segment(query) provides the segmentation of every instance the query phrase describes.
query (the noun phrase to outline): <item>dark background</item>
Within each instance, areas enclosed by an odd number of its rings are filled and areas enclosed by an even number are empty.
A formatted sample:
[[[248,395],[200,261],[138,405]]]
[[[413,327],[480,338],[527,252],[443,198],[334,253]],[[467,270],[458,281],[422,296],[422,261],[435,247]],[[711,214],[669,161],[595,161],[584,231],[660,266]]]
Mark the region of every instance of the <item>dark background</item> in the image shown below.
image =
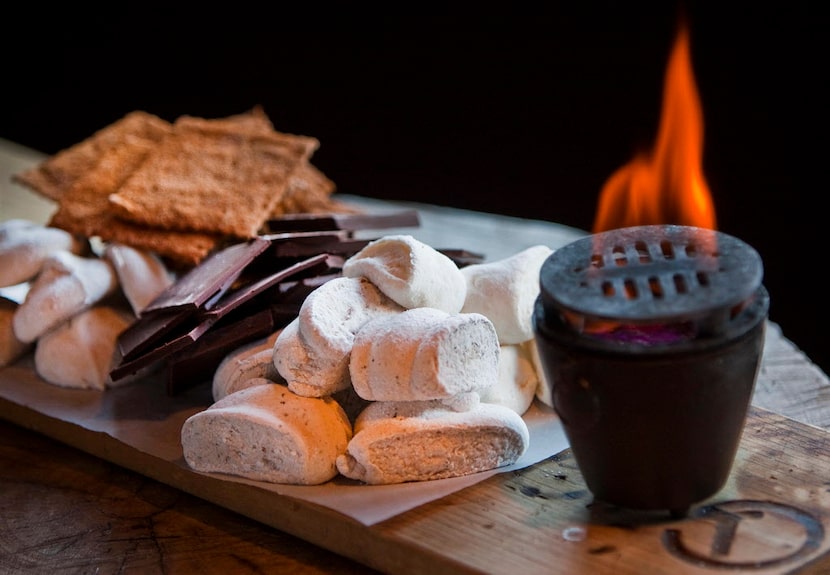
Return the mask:
[[[739,237],[760,251],[771,296],[770,318],[825,371],[830,371],[825,249],[826,141],[827,137],[826,42],[819,33],[821,15],[804,1],[766,8],[757,3],[691,2],[585,3],[578,7],[569,2],[462,10],[439,5],[389,4],[366,8],[306,4],[300,9],[273,2],[257,7],[231,3],[189,10],[134,3],[85,15],[74,9],[37,7],[4,22],[0,136],[50,154],[73,144],[136,108],[173,120],[183,114],[216,118],[262,105],[279,130],[316,136],[322,144],[312,160],[346,193],[417,201],[534,218],[590,229],[601,184],[637,151],[651,146],[657,128],[665,68],[682,10],[691,32],[692,62],[702,103],[705,127],[704,170],[714,197],[720,230]]]

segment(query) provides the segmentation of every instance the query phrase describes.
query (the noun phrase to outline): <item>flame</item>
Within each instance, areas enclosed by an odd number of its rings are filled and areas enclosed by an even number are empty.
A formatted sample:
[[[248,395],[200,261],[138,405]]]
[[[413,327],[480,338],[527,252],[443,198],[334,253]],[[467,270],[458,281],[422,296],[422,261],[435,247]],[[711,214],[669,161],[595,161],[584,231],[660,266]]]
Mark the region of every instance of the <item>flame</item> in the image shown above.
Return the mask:
[[[680,27],[667,67],[658,137],[653,150],[636,155],[630,162],[613,173],[603,186],[593,227],[594,233],[621,227],[657,224],[674,224],[716,229],[716,219],[713,201],[702,170],[703,134],[703,114],[690,61],[689,35],[686,27]]]

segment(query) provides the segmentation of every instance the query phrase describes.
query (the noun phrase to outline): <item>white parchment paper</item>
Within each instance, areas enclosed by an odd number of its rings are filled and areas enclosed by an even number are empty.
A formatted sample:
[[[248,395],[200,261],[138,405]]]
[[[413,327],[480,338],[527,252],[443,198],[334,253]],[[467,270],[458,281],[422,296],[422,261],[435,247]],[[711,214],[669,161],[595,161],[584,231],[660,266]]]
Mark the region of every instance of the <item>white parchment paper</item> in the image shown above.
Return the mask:
[[[30,355],[14,365],[0,370],[0,397],[14,404],[31,409],[50,418],[73,424],[88,430],[103,433],[131,447],[175,465],[188,468],[182,454],[180,435],[181,425],[191,415],[208,407],[212,401],[209,384],[202,384],[174,396],[168,396],[163,378],[151,377],[103,392],[62,388],[43,381],[35,373]],[[371,525],[479,482],[493,475],[527,467],[560,452],[568,447],[559,419],[549,407],[536,402],[524,416],[530,431],[531,442],[528,451],[513,465],[464,477],[396,485],[370,486],[340,477],[320,486],[298,486],[273,484],[214,474],[210,476],[232,483],[245,483],[283,495],[312,502],[333,509],[366,525]]]

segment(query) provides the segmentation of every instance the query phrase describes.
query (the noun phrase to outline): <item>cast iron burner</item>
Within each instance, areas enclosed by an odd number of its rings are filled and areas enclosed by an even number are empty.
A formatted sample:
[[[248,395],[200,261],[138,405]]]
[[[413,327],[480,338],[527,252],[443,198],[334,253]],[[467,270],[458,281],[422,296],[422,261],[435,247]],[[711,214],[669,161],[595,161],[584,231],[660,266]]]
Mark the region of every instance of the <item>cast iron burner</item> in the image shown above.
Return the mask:
[[[629,329],[653,328],[637,341],[649,346],[665,343],[676,345],[679,340],[735,336],[734,332],[741,329],[740,314],[758,294],[763,272],[761,257],[753,248],[736,238],[713,230],[679,225],[625,227],[583,238],[558,250],[545,262],[540,274],[541,298],[547,317],[557,313],[573,329],[582,334],[606,334],[610,328],[616,330],[618,343],[629,343],[635,340],[620,333],[620,328]],[[666,337],[669,328],[676,337]],[[654,328],[664,328],[662,333],[655,333]]]
[[[763,265],[755,249],[728,234],[689,226],[664,225],[623,228],[582,238],[551,253],[540,270],[540,294],[532,313],[536,340],[554,408],[559,415],[587,485],[598,499],[629,508],[662,509],[683,514],[691,504],[714,495],[725,483],[737,450],[760,363],[769,298],[762,283]]]

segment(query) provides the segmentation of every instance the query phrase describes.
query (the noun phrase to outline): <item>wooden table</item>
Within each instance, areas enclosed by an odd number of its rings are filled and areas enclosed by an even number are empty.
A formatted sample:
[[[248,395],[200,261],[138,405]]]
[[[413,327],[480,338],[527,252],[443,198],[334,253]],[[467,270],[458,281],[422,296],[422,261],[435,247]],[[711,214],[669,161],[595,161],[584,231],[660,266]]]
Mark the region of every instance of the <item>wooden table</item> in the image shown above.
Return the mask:
[[[0,573],[184,572],[219,573],[370,573],[372,567],[386,573],[719,573],[829,573],[830,565],[830,380],[770,322],[751,412],[730,482],[716,497],[695,507],[687,518],[677,520],[654,514],[636,514],[594,503],[568,450],[524,470],[500,475],[367,528],[330,511],[281,501],[282,516],[273,520],[254,508],[235,511],[206,500],[223,501],[221,493],[202,498],[147,476],[139,466],[133,470],[112,462],[105,447],[96,457],[66,443],[60,434],[16,406],[0,406],[0,483]],[[496,260],[540,242],[556,248],[579,236],[579,231],[555,224],[417,204],[404,204],[419,209],[423,226],[412,233],[436,247],[468,248]],[[46,218],[52,205],[9,183],[9,175],[41,159],[41,155],[0,139],[0,217]],[[349,199],[368,208],[383,208],[391,205],[362,198]]]

